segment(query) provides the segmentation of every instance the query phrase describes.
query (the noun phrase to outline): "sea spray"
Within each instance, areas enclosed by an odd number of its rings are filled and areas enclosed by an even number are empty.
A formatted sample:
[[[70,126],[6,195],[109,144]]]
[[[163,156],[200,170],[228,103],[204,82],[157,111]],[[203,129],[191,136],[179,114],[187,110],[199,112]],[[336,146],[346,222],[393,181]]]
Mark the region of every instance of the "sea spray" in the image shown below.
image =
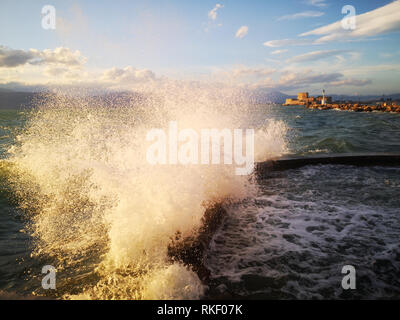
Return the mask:
[[[177,262],[171,262],[167,255],[168,246],[178,230],[184,237],[197,233],[206,207],[228,200],[237,201],[255,194],[257,189],[252,176],[237,176],[232,165],[150,165],[145,158],[149,143],[145,140],[147,132],[153,128],[167,128],[169,121],[176,121],[180,127],[196,130],[207,128],[255,128],[255,161],[279,156],[286,151],[285,139],[286,127],[282,122],[271,120],[257,126],[252,123],[253,111],[245,94],[238,89],[170,83],[163,86],[142,89],[133,93],[110,93],[105,95],[77,92],[55,92],[43,96],[29,115],[25,128],[9,151],[9,160],[16,169],[10,180],[21,207],[26,210],[30,222],[27,227],[35,239],[34,256],[44,261],[53,261],[58,271],[58,295],[65,298],[114,299],[177,299],[181,298],[198,299],[203,295],[205,288],[196,274],[189,267]]]

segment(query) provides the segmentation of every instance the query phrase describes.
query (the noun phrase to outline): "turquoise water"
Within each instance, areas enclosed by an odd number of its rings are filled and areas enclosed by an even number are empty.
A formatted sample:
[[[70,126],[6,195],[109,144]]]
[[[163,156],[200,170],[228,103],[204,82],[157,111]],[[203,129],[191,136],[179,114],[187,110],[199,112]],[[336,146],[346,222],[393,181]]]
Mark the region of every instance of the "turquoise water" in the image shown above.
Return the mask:
[[[393,113],[383,113],[379,112],[367,113],[358,113],[345,111],[327,110],[311,110],[301,106],[297,107],[276,107],[272,109],[272,115],[274,118],[281,119],[287,123],[290,129],[292,136],[290,146],[291,153],[297,155],[340,153],[384,152],[395,153],[400,153],[400,145],[399,141],[400,133],[400,115]]]
[[[0,247],[0,290],[6,290],[10,288],[14,292],[13,288],[18,287],[21,291],[24,282],[27,266],[20,262],[29,257],[29,250],[30,240],[29,236],[19,231],[24,228],[24,221],[23,214],[17,208],[16,203],[12,201],[13,196],[9,189],[5,176],[6,166],[3,161],[0,166]],[[17,131],[23,127],[25,118],[23,110],[0,110],[0,158],[4,160],[7,156],[7,151],[14,142]],[[23,293],[30,293],[29,291]]]
[[[23,127],[26,117],[26,111],[20,110],[15,110],[12,109],[8,110],[0,110],[0,156],[3,160],[6,156],[6,152],[13,142],[16,134],[19,129]]]
[[[215,238],[207,260],[207,265],[212,272],[211,293],[216,294],[260,298],[383,298],[400,297],[399,273],[400,267],[400,254],[398,250],[400,171],[395,168],[355,168],[342,166],[320,166],[287,171],[260,182],[262,193],[256,198],[246,203],[230,207],[228,218]],[[400,153],[400,114],[390,113],[359,113],[331,110],[324,111],[307,109],[302,107],[260,106],[260,112],[256,115],[258,120],[279,119],[285,122],[288,128],[289,155],[304,155],[371,152]],[[29,235],[21,231],[28,222],[23,212],[17,208],[14,191],[10,190],[5,176],[11,171],[7,163],[7,151],[15,142],[15,136],[23,127],[28,113],[17,110],[0,110],[0,155],[1,161],[0,178],[0,290],[5,294],[27,295],[36,290],[40,283],[40,269],[44,262],[29,257],[34,245]],[[355,293],[347,294],[340,291],[340,268],[341,264],[354,264],[360,267],[361,289]]]

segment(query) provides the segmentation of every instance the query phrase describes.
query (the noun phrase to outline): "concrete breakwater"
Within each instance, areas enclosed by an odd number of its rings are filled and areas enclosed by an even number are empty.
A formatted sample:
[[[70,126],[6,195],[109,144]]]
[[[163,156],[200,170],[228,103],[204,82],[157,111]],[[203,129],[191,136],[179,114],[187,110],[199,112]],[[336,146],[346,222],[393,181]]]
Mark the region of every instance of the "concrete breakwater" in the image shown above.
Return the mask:
[[[181,262],[190,267],[197,273],[199,277],[204,283],[208,283],[210,274],[209,270],[204,266],[205,252],[209,246],[213,236],[222,223],[227,213],[222,204],[221,203],[217,203],[205,210],[200,229],[191,236],[183,238],[181,233],[178,231],[173,239],[171,237],[171,242],[168,248],[168,255],[172,262],[177,261]]]
[[[204,284],[208,286],[207,299],[235,299],[241,297],[231,292],[219,293],[216,288],[219,282],[212,279],[210,271],[205,264],[206,252],[209,248],[213,237],[217,231],[222,225],[228,214],[222,203],[217,203],[206,209],[202,220],[202,224],[198,231],[187,237],[183,237],[181,233],[177,232],[175,237],[171,238],[171,242],[168,248],[168,256],[172,262],[179,261],[196,272],[199,278]],[[300,168],[304,166],[315,165],[343,165],[355,167],[381,166],[384,167],[400,167],[400,154],[375,153],[373,154],[336,154],[299,157],[284,157],[280,159],[261,162],[257,163],[255,173],[258,179],[268,179],[271,173],[277,171],[281,171]]]

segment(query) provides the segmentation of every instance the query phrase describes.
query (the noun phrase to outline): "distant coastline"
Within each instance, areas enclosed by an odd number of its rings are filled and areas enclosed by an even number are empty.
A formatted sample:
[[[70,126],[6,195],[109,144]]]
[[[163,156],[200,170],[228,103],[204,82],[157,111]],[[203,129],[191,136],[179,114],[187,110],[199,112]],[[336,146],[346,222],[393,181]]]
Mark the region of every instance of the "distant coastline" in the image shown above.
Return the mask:
[[[361,102],[362,101],[355,102],[350,100],[344,101],[333,101],[332,97],[328,96],[325,96],[325,91],[323,91],[323,95],[315,97],[309,96],[308,92],[302,92],[298,93],[297,99],[288,98],[282,106],[292,106],[301,105],[311,109],[326,110],[342,110],[360,112],[370,112],[374,111],[387,112],[393,112],[400,113],[400,106],[399,102],[391,98],[387,98],[383,97],[377,101]]]
[[[321,107],[320,103],[310,103],[309,108],[336,109],[351,110],[366,106],[370,107],[374,110],[382,111],[386,111],[388,104],[400,105],[400,93],[396,93],[383,96],[376,95],[360,96],[336,95],[330,95],[331,100],[327,100],[327,105]],[[5,89],[0,87],[0,109],[17,109],[30,108],[34,106],[35,98],[40,97],[46,90],[30,91]],[[251,98],[255,103],[264,104],[268,103],[288,105],[302,105],[306,106],[306,103],[302,102],[293,103],[293,101],[298,100],[295,96],[286,94],[278,91],[271,91],[255,90],[251,97]],[[131,94],[142,97],[140,93],[122,91],[124,92],[115,92],[115,94],[125,96]],[[385,110],[380,110],[383,108],[373,106],[383,105],[386,102]],[[96,92],[98,96],[102,96],[101,90]],[[321,98],[320,95],[314,99],[319,102]],[[102,93],[106,95],[110,93],[105,91]],[[291,103],[287,103],[289,99]]]

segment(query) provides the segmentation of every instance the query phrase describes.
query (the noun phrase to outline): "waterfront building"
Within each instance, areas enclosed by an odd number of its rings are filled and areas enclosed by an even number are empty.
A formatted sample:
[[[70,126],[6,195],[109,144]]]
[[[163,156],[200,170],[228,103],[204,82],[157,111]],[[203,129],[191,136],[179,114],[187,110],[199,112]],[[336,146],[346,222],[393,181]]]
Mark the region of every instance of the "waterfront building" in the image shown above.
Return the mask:
[[[309,92],[302,92],[298,93],[297,98],[298,99],[291,99],[293,98],[286,99],[284,106],[285,105],[302,105],[315,104],[319,104],[324,105],[332,102],[332,97],[329,97],[325,96],[325,90],[323,90],[323,96],[313,97],[314,96],[309,96]]]

